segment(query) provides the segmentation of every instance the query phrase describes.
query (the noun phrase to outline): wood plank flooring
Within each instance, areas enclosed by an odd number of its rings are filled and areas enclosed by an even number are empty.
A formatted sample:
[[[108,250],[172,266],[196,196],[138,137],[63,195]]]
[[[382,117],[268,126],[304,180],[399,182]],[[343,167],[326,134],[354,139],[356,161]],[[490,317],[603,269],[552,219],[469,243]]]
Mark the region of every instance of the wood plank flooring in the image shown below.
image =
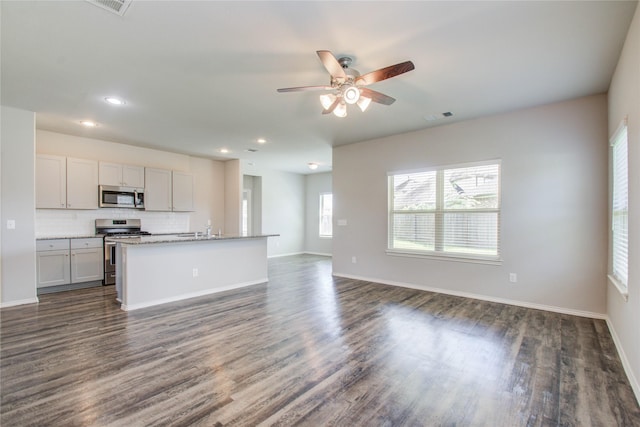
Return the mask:
[[[42,295],[40,304],[1,309],[0,339],[0,424],[4,427],[19,426],[363,426],[640,426],[640,410],[627,380],[604,321],[559,314],[353,280],[332,277],[330,259],[307,255],[270,259],[270,283],[127,313],[117,308],[113,286]]]

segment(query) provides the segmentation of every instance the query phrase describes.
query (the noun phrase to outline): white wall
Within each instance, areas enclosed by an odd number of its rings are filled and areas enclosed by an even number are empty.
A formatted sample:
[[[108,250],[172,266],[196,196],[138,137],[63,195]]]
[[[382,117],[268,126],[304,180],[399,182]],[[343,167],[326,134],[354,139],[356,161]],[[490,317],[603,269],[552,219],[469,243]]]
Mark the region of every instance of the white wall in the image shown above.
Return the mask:
[[[279,234],[279,237],[272,237],[268,239],[268,253],[269,257],[296,254],[304,252],[305,214],[305,180],[304,175],[286,172],[282,172],[249,165],[242,161],[242,175],[250,175],[256,177],[261,177],[262,185],[262,234]]]
[[[624,300],[616,288],[610,284],[607,289],[607,311],[609,318],[609,323],[637,398],[640,402],[640,334],[638,330],[640,323],[640,8],[637,8],[609,90],[609,136],[613,133],[624,116],[628,116],[629,195],[629,258],[628,301]]]
[[[190,231],[205,231],[209,219],[211,222],[212,230],[214,233],[224,228],[225,217],[224,206],[224,188],[225,184],[224,167],[224,163],[222,162],[196,157],[190,157],[190,171],[195,175],[195,190],[194,194],[195,202],[195,212],[191,213],[190,224]]]
[[[243,186],[241,167],[239,160],[229,160],[224,163],[225,185],[224,207],[225,211],[225,225],[222,232],[231,235],[237,235],[241,234],[241,222],[242,184]]]
[[[37,302],[36,289],[35,222],[35,117],[34,113],[2,106],[0,111],[1,185],[1,218],[0,225],[1,243],[0,247],[1,253],[0,306],[7,306],[33,302]],[[7,220],[15,220],[15,229],[10,230],[6,229]]]
[[[333,148],[334,225],[339,218],[347,220],[347,226],[335,226],[333,242],[333,270],[335,274],[452,293],[588,315],[603,316],[606,312],[606,295],[607,201],[606,96],[600,95],[475,120],[451,124],[362,143]],[[387,172],[477,161],[502,158],[501,248],[503,263],[499,266],[386,255],[387,239]],[[509,283],[510,272],[518,273],[518,284]],[[352,256],[357,256],[357,264],[352,263]]]
[[[195,190],[195,212],[190,213],[172,212],[149,212],[126,209],[106,209],[78,211],[74,210],[38,210],[36,214],[36,237],[85,235],[94,233],[94,218],[140,218],[144,229],[154,233],[170,232],[203,231],[208,219],[212,219],[212,227],[216,230],[224,227],[224,166],[223,162],[112,142],[83,137],[72,136],[43,130],[36,130],[36,153],[41,154],[52,154],[111,162],[190,172],[194,174]]]
[[[320,213],[319,198],[321,193],[332,193],[332,177],[331,173],[306,174],[305,183],[306,190],[305,223],[305,252],[310,253],[326,255],[331,255],[332,249],[332,238],[319,237],[319,227]]]

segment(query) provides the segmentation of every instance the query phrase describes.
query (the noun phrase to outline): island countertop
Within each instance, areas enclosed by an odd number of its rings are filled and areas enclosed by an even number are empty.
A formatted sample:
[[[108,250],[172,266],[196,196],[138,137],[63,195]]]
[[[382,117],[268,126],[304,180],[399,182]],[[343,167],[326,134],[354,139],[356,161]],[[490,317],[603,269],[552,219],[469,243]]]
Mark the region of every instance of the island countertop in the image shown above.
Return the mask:
[[[249,236],[196,234],[192,232],[188,233],[149,235],[131,237],[111,236],[104,239],[108,242],[116,242],[116,292],[122,308],[127,311],[205,295],[241,287],[268,282],[267,242],[269,238],[278,234],[251,235]]]
[[[104,240],[119,243],[126,245],[136,245],[159,244],[191,242],[204,242],[217,241],[232,240],[255,239],[269,237],[276,237],[280,234],[249,235],[251,236],[231,235],[214,235],[208,236],[202,233],[189,232],[191,233],[161,234],[156,235],[128,236],[113,236],[105,238]]]

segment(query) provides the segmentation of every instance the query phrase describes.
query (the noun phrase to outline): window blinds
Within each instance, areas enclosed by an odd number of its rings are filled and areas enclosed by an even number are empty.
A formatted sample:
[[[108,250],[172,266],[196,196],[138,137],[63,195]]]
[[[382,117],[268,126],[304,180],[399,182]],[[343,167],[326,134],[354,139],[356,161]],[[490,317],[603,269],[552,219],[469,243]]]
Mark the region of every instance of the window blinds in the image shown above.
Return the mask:
[[[429,171],[391,174],[389,178],[390,205],[389,216],[389,250],[395,250],[417,252],[431,252],[435,254],[462,254],[474,257],[496,259],[499,255],[500,187],[500,163],[487,163],[445,168]]]
[[[615,280],[625,287],[627,286],[628,276],[628,179],[627,128],[624,124],[612,139],[612,175],[613,179],[612,198],[612,212],[611,217],[612,225],[612,247],[611,254],[612,274]]]

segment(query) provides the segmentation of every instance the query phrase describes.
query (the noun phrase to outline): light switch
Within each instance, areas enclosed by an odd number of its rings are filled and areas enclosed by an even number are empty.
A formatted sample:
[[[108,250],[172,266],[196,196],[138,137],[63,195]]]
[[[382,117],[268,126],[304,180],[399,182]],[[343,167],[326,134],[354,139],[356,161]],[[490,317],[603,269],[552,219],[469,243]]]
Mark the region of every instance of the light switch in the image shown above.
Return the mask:
[[[16,228],[16,224],[15,220],[7,220],[7,229],[14,229]]]

